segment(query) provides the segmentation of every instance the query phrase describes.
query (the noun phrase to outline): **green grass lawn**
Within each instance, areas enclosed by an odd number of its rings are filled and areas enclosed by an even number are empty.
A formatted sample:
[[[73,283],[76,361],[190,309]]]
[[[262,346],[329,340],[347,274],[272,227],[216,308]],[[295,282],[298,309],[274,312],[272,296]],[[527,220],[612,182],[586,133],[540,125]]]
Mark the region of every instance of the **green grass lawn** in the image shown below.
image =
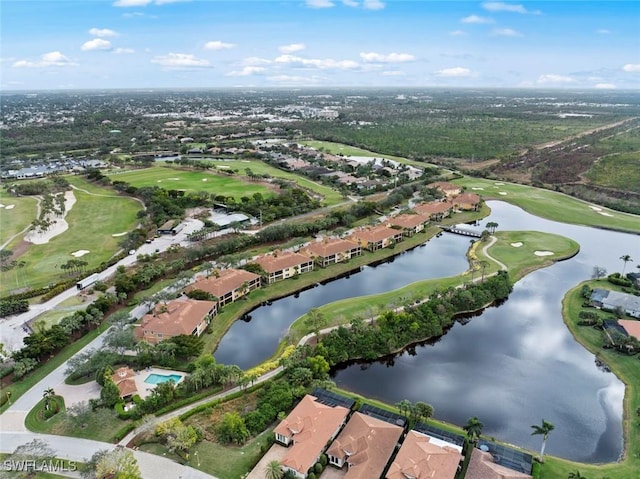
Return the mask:
[[[0,190],[0,204],[4,205],[0,210],[0,245],[3,244],[13,236],[18,233],[31,224],[36,217],[37,211],[37,200],[33,197],[16,197],[9,194],[4,190]],[[13,205],[13,207],[8,209],[5,207]]]
[[[607,228],[630,232],[640,232],[640,216],[622,213],[604,208],[600,211],[590,207],[588,203],[557,192],[523,185],[466,177],[452,182],[464,186],[468,191],[478,193],[485,199],[495,199],[508,202],[520,207],[531,214],[555,221],[574,224]],[[484,188],[480,190],[473,190],[473,188]]]
[[[344,144],[326,141],[312,140],[310,141],[301,141],[298,143],[317,149],[322,148],[327,152],[333,154],[341,154],[345,156],[363,156],[384,158],[421,168],[429,165],[425,163],[411,160],[401,157],[378,153],[351,146]]]
[[[219,174],[208,171],[198,171],[169,166],[153,166],[149,168],[128,171],[110,175],[111,181],[124,181],[136,187],[148,187],[157,186],[165,189],[182,190],[192,193],[199,192],[207,192],[215,195],[220,194],[234,197],[238,200],[244,196],[250,196],[258,192],[268,197],[274,194],[262,184],[243,181],[236,177]]]
[[[78,296],[74,296],[57,305],[54,309],[48,311],[34,318],[34,322],[42,321],[46,326],[48,328],[55,324],[58,324],[64,317],[72,315],[75,311],[84,310],[88,306],[88,302],[84,302],[82,297]]]
[[[326,206],[331,206],[340,203],[344,201],[340,193],[332,188],[295,173],[282,170],[257,160],[235,160],[221,161],[217,160],[212,162],[213,165],[218,167],[223,166],[227,166],[233,170],[238,169],[240,174],[244,176],[246,168],[250,168],[254,173],[262,175],[267,174],[276,178],[281,178],[295,182],[301,187],[311,190],[324,197],[324,202]]]
[[[563,316],[565,323],[575,338],[586,348],[594,354],[610,368],[613,373],[625,383],[624,414],[623,423],[625,442],[625,457],[621,462],[601,465],[577,463],[553,457],[548,455],[541,469],[540,479],[566,479],[569,473],[579,470],[583,476],[593,479],[608,477],[612,479],[637,479],[640,468],[640,419],[637,415],[637,410],[640,406],[640,363],[638,355],[633,356],[623,355],[611,349],[602,349],[605,340],[603,332],[592,327],[578,325],[579,320],[578,315],[581,310],[592,309],[583,307],[583,299],[581,295],[582,284],[588,284],[591,288],[600,287],[615,290],[621,290],[605,280],[584,282],[568,292],[563,299]]]
[[[114,195],[112,190],[91,185],[91,194],[78,190],[74,190],[76,202],[65,218],[69,226],[67,230],[51,239],[48,243],[38,245],[30,244],[28,250],[19,258],[26,262],[26,267],[17,274],[17,271],[0,272],[0,294],[5,294],[16,288],[27,286],[34,288],[57,282],[63,273],[58,267],[73,258],[70,253],[83,249],[91,252],[81,257],[89,263],[88,268],[94,268],[106,261],[120,249],[117,243],[121,239],[111,235],[129,231],[135,228],[137,221],[136,214],[141,208],[141,204],[132,198]],[[70,182],[84,188],[88,185],[77,177],[69,177]],[[21,237],[12,243],[21,241]]]

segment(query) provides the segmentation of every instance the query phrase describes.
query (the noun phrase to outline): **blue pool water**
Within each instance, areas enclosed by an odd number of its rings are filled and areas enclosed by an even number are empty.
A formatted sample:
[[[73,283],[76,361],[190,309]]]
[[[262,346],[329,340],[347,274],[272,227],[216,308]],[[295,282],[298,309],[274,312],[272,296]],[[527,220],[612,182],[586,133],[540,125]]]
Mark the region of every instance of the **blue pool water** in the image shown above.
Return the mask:
[[[154,384],[154,385],[172,380],[177,384],[181,380],[182,376],[174,374],[168,375],[154,374],[149,375],[144,382],[150,384]]]

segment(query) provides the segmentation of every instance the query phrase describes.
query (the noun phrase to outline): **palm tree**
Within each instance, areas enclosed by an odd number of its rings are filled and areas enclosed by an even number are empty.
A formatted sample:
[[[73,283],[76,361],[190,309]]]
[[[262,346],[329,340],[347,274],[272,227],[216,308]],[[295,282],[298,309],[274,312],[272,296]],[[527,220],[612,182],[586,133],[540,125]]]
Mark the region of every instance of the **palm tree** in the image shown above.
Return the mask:
[[[467,433],[468,438],[472,442],[476,442],[480,435],[484,426],[482,422],[478,418],[474,416],[468,420],[466,424],[463,428]]]
[[[45,389],[43,393],[43,397],[45,401],[45,410],[49,410],[51,401],[55,395],[55,392],[53,388],[49,387],[49,388]]]
[[[265,467],[265,479],[282,479],[284,473],[282,469],[278,460],[271,460]]]
[[[567,479],[587,479],[585,476],[581,475],[581,474],[579,470],[574,471],[576,472],[570,472],[567,477]]]
[[[533,425],[531,426],[534,430],[531,435],[543,435],[543,440],[541,448],[540,456],[543,460],[544,456],[544,451],[546,446],[546,442],[551,431],[554,430],[554,425],[550,422],[543,419],[541,425]]]
[[[492,234],[495,233],[496,230],[498,226],[498,223],[494,222],[488,222],[486,226],[486,227]]]
[[[485,276],[485,271],[489,264],[487,261],[482,260],[480,261],[480,265],[482,272],[482,276],[481,281],[484,282]]]
[[[629,262],[633,262],[633,260],[630,255],[626,254],[620,257],[621,258],[619,259],[623,261],[623,268],[622,275],[624,276],[626,265]]]

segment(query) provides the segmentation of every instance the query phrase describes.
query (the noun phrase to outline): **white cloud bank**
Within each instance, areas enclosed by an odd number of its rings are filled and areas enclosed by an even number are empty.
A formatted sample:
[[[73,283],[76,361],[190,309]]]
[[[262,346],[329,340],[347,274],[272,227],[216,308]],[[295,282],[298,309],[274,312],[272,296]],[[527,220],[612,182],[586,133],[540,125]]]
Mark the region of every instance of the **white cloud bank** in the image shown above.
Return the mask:
[[[375,52],[363,52],[359,54],[363,61],[367,62],[384,63],[396,63],[407,62],[415,60],[414,55],[406,53],[395,53],[383,54]]]
[[[294,44],[285,45],[278,47],[278,50],[282,53],[286,54],[290,54],[298,52],[306,49],[306,45],[303,43],[292,43]]]
[[[640,64],[626,64],[621,68],[626,72],[640,72]]]
[[[245,66],[242,70],[236,71],[232,71],[226,74],[226,76],[235,77],[242,77],[247,76],[264,73],[266,69],[264,67],[254,66]]]
[[[166,55],[155,56],[151,61],[151,63],[157,64],[170,69],[176,69],[198,67],[206,67],[210,66],[210,62],[208,60],[197,58],[194,54],[176,53],[169,53]]]
[[[214,41],[211,41],[207,42],[204,46],[204,48],[208,50],[212,50],[216,51],[230,49],[234,48],[236,45],[232,43],[229,43],[218,40]]]
[[[540,76],[537,80],[537,84],[547,84],[551,83],[560,84],[572,83],[575,82],[575,79],[569,76],[566,76],[554,74],[545,74]]]
[[[38,61],[20,60],[14,62],[12,66],[16,68],[33,68],[56,67],[63,67],[76,66],[77,64],[73,62],[59,51],[53,51],[42,55]]]
[[[118,36],[117,32],[114,31],[110,29],[106,29],[92,28],[87,32],[91,35],[102,38],[105,37],[113,37]]]
[[[492,12],[504,12],[524,14],[530,14],[539,15],[542,13],[538,10],[530,10],[526,9],[523,5],[510,3],[500,2],[483,2],[482,7],[486,10]]]
[[[344,70],[360,68],[360,66],[357,62],[350,60],[337,60],[329,58],[327,59],[309,59],[291,55],[281,55],[275,59],[275,63],[295,65],[307,67],[314,67],[320,69],[346,69]]]
[[[462,67],[454,67],[440,70],[436,72],[436,75],[440,77],[468,77],[472,75],[472,73],[470,69]]]
[[[477,15],[470,15],[466,17],[465,17],[460,20],[462,23],[471,24],[489,24],[494,23],[494,20],[490,18],[486,17],[482,17]]]
[[[496,36],[517,37],[523,37],[522,33],[510,28],[503,28],[499,29],[494,29],[492,33]]]
[[[84,43],[81,47],[81,51],[105,51],[113,49],[110,41],[100,38],[95,38]]]

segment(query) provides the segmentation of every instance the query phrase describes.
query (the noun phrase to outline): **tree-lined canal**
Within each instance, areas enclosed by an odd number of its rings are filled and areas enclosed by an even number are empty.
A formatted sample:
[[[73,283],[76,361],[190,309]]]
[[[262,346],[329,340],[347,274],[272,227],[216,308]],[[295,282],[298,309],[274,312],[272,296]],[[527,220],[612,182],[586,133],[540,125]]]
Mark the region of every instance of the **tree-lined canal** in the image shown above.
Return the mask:
[[[530,215],[519,208],[497,201],[489,201],[493,213],[481,223],[498,222],[500,230],[535,230],[563,235],[580,243],[581,252],[573,258],[532,273],[516,284],[512,294],[503,306],[488,309],[465,325],[457,324],[444,336],[432,344],[419,346],[394,358],[363,365],[355,363],[335,372],[334,379],[341,387],[391,403],[405,399],[430,402],[435,408],[435,418],[461,425],[471,416],[479,416],[486,435],[535,450],[539,448],[541,438],[531,435],[531,426],[544,418],[556,424],[546,448],[549,453],[570,459],[591,462],[615,462],[622,450],[622,405],[624,386],[614,375],[599,368],[592,355],[574,340],[562,320],[561,301],[566,291],[590,276],[594,265],[605,267],[610,272],[621,270],[620,255],[627,254],[640,259],[640,236],[552,222]],[[467,269],[465,254],[469,245],[469,238],[446,234],[383,265],[365,268],[359,273],[275,302],[252,312],[250,322],[237,321],[223,339],[215,354],[217,361],[249,367],[269,357],[290,323],[310,309],[339,299],[391,290],[421,279],[455,275]],[[585,205],[585,215],[595,213]]]

